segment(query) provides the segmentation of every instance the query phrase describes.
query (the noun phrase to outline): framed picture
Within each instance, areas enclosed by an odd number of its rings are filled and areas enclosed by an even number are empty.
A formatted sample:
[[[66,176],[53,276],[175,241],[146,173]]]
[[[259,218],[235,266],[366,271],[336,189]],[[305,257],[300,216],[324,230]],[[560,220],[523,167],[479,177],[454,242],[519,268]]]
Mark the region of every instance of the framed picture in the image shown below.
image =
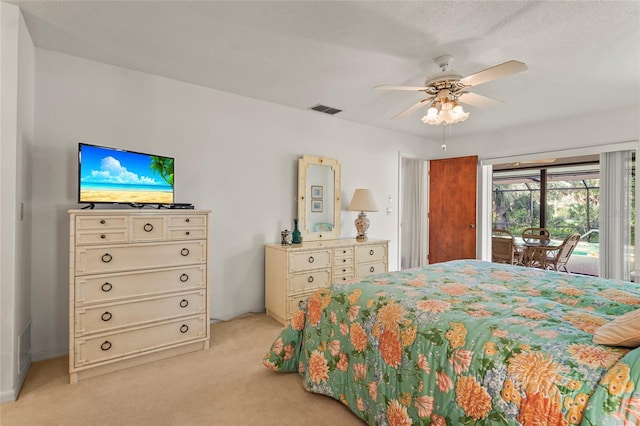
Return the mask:
[[[314,199],[322,199],[323,197],[323,186],[313,186],[312,184],[311,189],[311,198]]]
[[[311,211],[314,212],[322,212],[323,210],[323,201],[321,200],[311,200]]]

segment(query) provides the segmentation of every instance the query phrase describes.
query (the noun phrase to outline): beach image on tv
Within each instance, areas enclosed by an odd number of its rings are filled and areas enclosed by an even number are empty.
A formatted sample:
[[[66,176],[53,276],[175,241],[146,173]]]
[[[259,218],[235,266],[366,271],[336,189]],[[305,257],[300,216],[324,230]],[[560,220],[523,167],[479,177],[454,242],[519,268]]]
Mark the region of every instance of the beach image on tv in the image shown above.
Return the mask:
[[[102,202],[125,203],[147,203],[170,204],[174,202],[174,162],[173,158],[164,157],[87,145],[81,145],[80,158],[80,189],[79,202],[92,203]]]

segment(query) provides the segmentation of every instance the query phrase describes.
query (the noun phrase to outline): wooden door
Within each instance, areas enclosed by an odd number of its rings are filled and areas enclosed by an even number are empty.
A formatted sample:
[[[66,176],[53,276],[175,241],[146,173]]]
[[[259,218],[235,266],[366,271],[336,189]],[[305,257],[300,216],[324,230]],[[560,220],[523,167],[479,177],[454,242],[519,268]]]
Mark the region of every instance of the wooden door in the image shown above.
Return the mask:
[[[430,161],[429,190],[429,263],[435,263],[458,259],[476,259],[476,211],[477,189],[477,156],[462,157]]]

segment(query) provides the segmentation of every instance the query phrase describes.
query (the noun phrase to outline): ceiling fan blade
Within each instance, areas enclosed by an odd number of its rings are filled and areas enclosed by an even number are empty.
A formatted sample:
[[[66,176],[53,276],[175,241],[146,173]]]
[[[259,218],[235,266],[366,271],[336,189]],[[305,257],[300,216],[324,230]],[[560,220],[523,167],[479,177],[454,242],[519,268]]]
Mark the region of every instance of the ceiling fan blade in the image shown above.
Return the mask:
[[[510,75],[527,70],[529,68],[523,63],[518,61],[512,60],[478,72],[461,79],[460,82],[466,86],[475,86],[481,84]]]
[[[503,103],[502,101],[495,99],[482,95],[470,92],[464,92],[458,97],[458,101],[475,107],[490,107],[498,105]]]
[[[432,100],[433,100],[433,97],[428,97],[426,98],[425,98],[413,105],[401,112],[397,114],[391,118],[392,120],[397,119],[409,114],[423,106]]]
[[[375,86],[374,89],[379,90],[393,90],[414,91],[422,91],[428,88],[423,86],[422,87],[418,86],[402,86],[386,85],[382,85],[380,86]]]

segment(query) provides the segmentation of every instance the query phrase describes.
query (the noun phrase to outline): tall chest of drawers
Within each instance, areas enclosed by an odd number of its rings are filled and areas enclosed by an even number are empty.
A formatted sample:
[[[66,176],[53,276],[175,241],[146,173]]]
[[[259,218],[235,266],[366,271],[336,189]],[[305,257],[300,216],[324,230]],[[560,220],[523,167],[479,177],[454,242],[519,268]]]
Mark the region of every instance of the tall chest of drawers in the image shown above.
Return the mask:
[[[71,382],[152,361],[207,348],[209,343],[209,210],[70,210],[69,373]]]
[[[314,291],[335,282],[346,281],[388,271],[388,240],[370,240],[363,242],[353,239],[338,239],[332,240],[306,242],[296,245],[265,244],[265,302],[267,314],[285,325],[297,309],[300,302],[305,300]]]

